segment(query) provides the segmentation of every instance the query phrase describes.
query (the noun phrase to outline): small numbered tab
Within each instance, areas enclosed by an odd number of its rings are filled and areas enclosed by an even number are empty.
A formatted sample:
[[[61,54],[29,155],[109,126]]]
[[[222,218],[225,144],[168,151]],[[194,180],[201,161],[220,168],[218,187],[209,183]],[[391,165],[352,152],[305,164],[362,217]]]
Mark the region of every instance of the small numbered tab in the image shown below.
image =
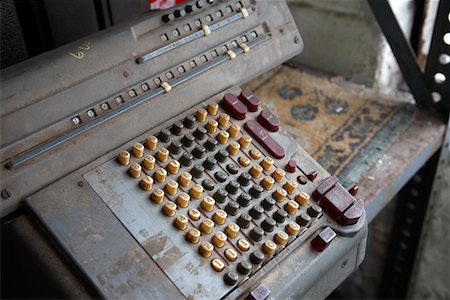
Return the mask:
[[[250,174],[251,174],[253,178],[259,178],[261,176],[263,169],[262,167],[258,165],[254,165],[250,170]]]
[[[276,169],[272,174],[272,176],[275,180],[277,182],[282,182],[285,177],[286,174],[284,170],[280,169]]]
[[[295,197],[295,201],[301,206],[305,206],[304,205],[308,204],[310,197],[307,193],[303,192],[301,192]]]
[[[177,215],[175,220],[174,223],[176,227],[180,230],[185,230],[187,227],[188,222],[188,218],[185,215],[181,214],[179,215]]]
[[[214,249],[214,247],[211,243],[207,242],[205,242],[201,244],[198,250],[201,256],[207,258],[211,256]]]
[[[153,185],[153,179],[149,176],[144,176],[141,181],[140,184],[141,188],[146,191],[150,191],[152,189]]]
[[[130,162],[130,153],[128,151],[124,150],[121,150],[117,158],[118,162],[122,165],[124,166],[128,166]]]
[[[188,213],[189,217],[194,221],[198,221],[200,219],[201,215],[201,213],[196,209],[190,209]]]
[[[266,157],[260,162],[262,163],[260,163],[264,170],[266,171],[270,171],[273,166],[274,162],[272,158],[268,157]]]
[[[277,247],[275,243],[273,241],[269,240],[262,245],[262,250],[267,254],[271,255],[276,252]]]
[[[180,167],[180,163],[178,161],[174,160],[175,161],[172,161],[168,164],[167,168],[170,174],[177,174],[179,171]]]
[[[254,120],[250,120],[245,123],[245,127],[252,136],[275,158],[280,159],[285,156],[285,152],[283,148]]]
[[[297,213],[299,206],[299,204],[293,200],[289,200],[285,205],[284,208],[286,211],[287,212],[292,215]]]
[[[297,182],[296,182],[292,180],[288,180],[283,186],[283,188],[289,193],[287,194],[292,194],[296,191],[298,186]]]
[[[135,157],[140,158],[143,156],[144,152],[144,147],[141,143],[137,143],[133,145],[132,152]]]
[[[231,238],[235,238],[237,235],[240,229],[240,227],[235,223],[229,223],[225,229],[225,233]]]
[[[158,140],[155,136],[151,136],[149,137],[148,137],[146,141],[146,145],[149,150],[155,150],[157,148]]]
[[[146,155],[148,156],[145,156],[143,161],[142,164],[145,170],[151,170],[155,167],[155,163],[156,161],[154,157],[150,155]]]
[[[213,116],[217,115],[219,105],[217,103],[213,102],[207,105],[207,110],[209,114]]]
[[[160,148],[157,153],[157,157],[158,161],[162,162],[166,162],[168,159],[169,155],[169,151],[165,148]]]
[[[199,109],[196,114],[196,119],[197,121],[202,123],[206,121],[207,115],[208,114],[206,110],[204,109]]]
[[[251,245],[250,244],[247,240],[241,239],[239,240],[238,240],[237,244],[238,248],[242,251],[244,251],[244,252],[249,250]]]
[[[220,125],[220,126],[225,127],[228,125],[230,118],[231,117],[227,114],[224,113],[222,114],[218,117],[218,120],[217,120]]]
[[[216,258],[212,260],[211,263],[212,268],[217,272],[221,272],[225,267],[225,266],[224,262],[217,258]]]
[[[285,232],[282,231],[275,234],[274,239],[277,244],[282,245],[286,244],[289,238],[289,235]]]
[[[198,229],[193,228],[189,230],[186,235],[186,239],[191,243],[193,244],[197,244],[198,243],[200,239],[201,233]]]
[[[250,155],[253,159],[258,160],[262,157],[262,156],[261,152],[255,149],[251,149],[253,150],[250,150]]]
[[[287,191],[282,188],[278,188],[273,194],[273,198],[278,202],[283,202],[287,196]]]
[[[292,222],[285,226],[285,228],[286,232],[290,235],[296,235],[298,234],[300,230],[300,227],[297,223],[293,222]]]
[[[216,120],[209,120],[206,125],[206,128],[209,133],[215,133],[217,131],[218,123]]]
[[[241,156],[239,159],[239,163],[244,167],[248,167],[250,165],[250,161],[248,157],[246,156]]]
[[[219,225],[220,225],[224,224],[227,218],[227,213],[223,210],[217,210],[213,216],[213,220]]]
[[[238,154],[240,149],[240,144],[234,141],[232,142],[231,142],[227,148],[227,150],[231,156],[232,154],[233,156]]]
[[[159,183],[163,183],[166,179],[167,175],[167,171],[166,170],[162,168],[158,168],[155,173],[154,175],[154,179]]]
[[[273,188],[275,181],[272,177],[268,176],[266,176],[261,182],[261,186],[262,186],[267,190],[271,190]]]
[[[234,124],[232,124],[228,130],[228,134],[229,133],[231,137],[235,138],[239,135],[240,131],[240,127],[238,125]]]
[[[168,195],[175,195],[177,193],[178,189],[178,183],[176,181],[172,180],[169,180],[165,186],[165,191],[166,191]]]
[[[176,212],[177,206],[174,202],[168,201],[168,203],[167,201],[163,207],[163,211],[166,215],[170,217],[174,216]]]
[[[176,200],[177,204],[181,207],[184,208],[189,206],[190,198],[190,197],[187,193],[181,192],[178,196]]]
[[[227,237],[223,232],[219,231],[212,237],[212,242],[216,247],[220,248],[224,246],[226,241],[227,241]]]
[[[132,163],[129,169],[129,173],[131,177],[136,178],[140,177],[142,169],[142,167],[137,163]]]
[[[229,249],[226,249],[224,253],[226,258],[230,261],[234,261],[236,260],[238,256],[237,252],[233,249],[231,248],[227,248]]]
[[[233,95],[229,93],[228,93],[226,94],[225,94],[222,101],[221,100],[221,104],[227,112],[228,111],[231,115],[231,116],[238,120],[244,120],[248,111],[247,107],[237,98]]]
[[[192,198],[197,200],[201,198],[202,195],[204,190],[202,186],[198,184],[197,184],[193,186],[192,187],[189,192],[189,193]]]
[[[203,209],[208,212],[212,211],[214,209],[215,201],[212,197],[207,196],[202,200],[201,205],[202,209]]]
[[[217,136],[217,140],[221,145],[222,143],[222,145],[227,143],[229,139],[229,133],[225,131],[221,131]]]
[[[208,219],[204,219],[200,225],[200,229],[202,233],[206,234],[210,234],[213,230],[214,226],[214,222],[212,220]]]
[[[246,149],[251,145],[252,139],[251,137],[247,135],[243,135],[239,140],[239,144],[240,144],[242,148]]]
[[[160,204],[163,202],[164,198],[164,191],[158,188],[154,190],[151,196],[152,199],[155,203]]]
[[[186,187],[190,185],[192,179],[192,175],[189,173],[186,172],[182,173],[178,179],[179,184],[184,187]]]

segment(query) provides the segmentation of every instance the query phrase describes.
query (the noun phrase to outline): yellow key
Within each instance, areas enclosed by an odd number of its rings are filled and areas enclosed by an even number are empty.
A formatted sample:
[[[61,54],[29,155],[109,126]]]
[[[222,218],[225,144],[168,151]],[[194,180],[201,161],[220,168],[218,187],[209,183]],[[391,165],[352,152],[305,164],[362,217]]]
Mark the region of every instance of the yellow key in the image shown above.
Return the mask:
[[[161,204],[164,198],[164,191],[158,188],[154,190],[151,196],[152,199],[155,203],[160,204]]]
[[[271,190],[272,189],[275,182],[275,181],[272,177],[268,176],[266,176],[261,182],[262,187],[267,190]]]
[[[221,272],[225,267],[225,266],[224,262],[217,258],[216,258],[212,260],[211,263],[212,268],[217,272]]]
[[[137,143],[133,145],[132,152],[135,157],[140,158],[143,156],[144,151],[144,147],[141,143]]]
[[[206,125],[206,128],[209,133],[215,133],[217,130],[218,124],[216,120],[209,120]]]
[[[190,185],[192,179],[192,175],[189,173],[186,172],[182,173],[178,179],[179,184],[184,187],[186,187]]]
[[[272,241],[271,240],[267,240],[262,246],[263,251],[268,254],[270,255],[274,253],[275,252],[277,248],[276,244]]]
[[[199,109],[196,114],[196,117],[197,121],[201,122],[205,122],[207,117],[207,111],[204,109]]]
[[[153,185],[153,180],[149,175],[148,177],[147,175],[143,177],[140,183],[141,188],[146,191],[148,191],[152,189]]]
[[[203,193],[203,189],[204,190],[202,186],[198,184],[192,186],[189,192],[189,193],[192,198],[197,200],[200,199]]]
[[[211,256],[214,249],[214,247],[211,243],[207,242],[205,242],[201,244],[198,250],[201,256],[207,258]]]
[[[243,148],[245,149],[249,147],[252,141],[252,138],[251,137],[247,135],[244,135],[240,138],[239,143],[242,147]]]
[[[179,171],[180,167],[180,163],[178,161],[174,160],[175,161],[171,161],[168,165],[167,168],[169,173],[172,174],[177,174]]]
[[[178,196],[176,201],[178,205],[179,206],[183,208],[188,207],[190,201],[190,197],[187,193],[181,192]]]
[[[212,231],[214,227],[214,223],[212,220],[205,218],[200,225],[200,230],[205,234],[210,234]]]
[[[150,155],[146,155],[148,156],[145,156],[142,164],[143,164],[144,169],[148,170],[152,170],[155,166],[155,163],[156,161],[154,157]]]
[[[250,165],[250,161],[248,157],[246,156],[241,156],[239,159],[239,163],[244,167],[248,167]]]
[[[193,228],[189,230],[186,235],[186,239],[191,243],[193,244],[197,244],[199,242],[201,234],[199,230],[195,228]]]
[[[234,261],[236,260],[238,255],[237,252],[233,249],[230,248],[226,249],[224,253],[226,257],[229,261]]]
[[[226,144],[228,141],[229,137],[229,133],[225,131],[221,131],[217,136],[217,141],[221,144]]]
[[[224,113],[220,115],[218,119],[218,124],[219,122],[220,126],[225,127],[228,125],[230,118],[230,116]]]
[[[162,162],[166,162],[168,159],[169,155],[169,151],[165,148],[160,148],[157,153],[157,157],[158,161]]]
[[[201,203],[201,207],[206,211],[209,212],[213,210],[214,209],[215,201],[212,197],[207,196],[207,197],[204,198]]]
[[[165,191],[170,195],[175,195],[177,193],[178,189],[178,183],[176,181],[172,180],[169,180],[165,186]]]
[[[167,201],[163,207],[163,211],[166,215],[170,217],[175,215],[177,207],[177,206],[174,202],[170,201]]]
[[[292,222],[285,226],[285,228],[286,232],[290,235],[297,235],[300,230],[300,225],[294,222]]]
[[[232,142],[231,142],[227,148],[227,152],[228,151],[230,155],[237,155],[240,149],[240,144],[234,141]]]
[[[163,183],[166,179],[167,175],[167,171],[166,170],[162,168],[158,168],[154,175],[154,179],[159,183]]]
[[[231,238],[235,238],[237,235],[240,229],[240,228],[236,223],[232,222],[233,223],[229,223],[225,229],[225,233]]]
[[[224,246],[227,239],[227,237],[223,232],[219,231],[212,237],[212,242],[216,247],[220,248]]]
[[[282,188],[278,188],[273,194],[273,198],[279,202],[285,201],[284,200],[287,196],[287,192]]]
[[[227,214],[224,210],[218,209],[213,216],[213,221],[219,225],[220,225],[224,224],[227,218]]]
[[[274,239],[277,244],[282,245],[286,244],[289,238],[289,235],[286,233],[282,231],[275,234]]]
[[[182,214],[178,214],[174,222],[176,227],[180,230],[185,230],[187,227],[188,222],[188,218],[184,215]]]
[[[121,150],[117,158],[118,162],[122,165],[124,166],[128,166],[130,162],[130,153],[128,151],[124,150]]]
[[[261,165],[265,171],[269,171],[272,167],[274,163],[273,159],[269,157],[265,157],[261,162]]]
[[[251,246],[249,242],[247,240],[241,239],[239,239],[237,244],[240,250],[244,251],[244,252],[249,250],[250,246]]]
[[[250,174],[251,174],[253,178],[259,178],[261,175],[263,170],[261,166],[257,165],[254,165],[250,170]]]
[[[151,136],[149,137],[148,137],[146,141],[146,145],[149,150],[155,150],[157,148],[158,140],[155,136]]]
[[[283,186],[283,188],[289,193],[287,194],[292,194],[296,191],[298,186],[297,182],[296,182],[292,180],[288,180]]]
[[[285,172],[284,170],[280,169],[276,169],[272,174],[272,176],[275,180],[277,182],[282,182],[284,178],[286,173]]]
[[[297,213],[299,206],[299,204],[293,200],[290,200],[285,204],[284,208],[289,214],[293,215],[293,214]]]
[[[215,116],[217,114],[219,105],[217,103],[213,102],[207,105],[207,110],[210,115]]]
[[[228,130],[228,134],[229,133],[231,137],[235,138],[239,135],[240,131],[240,127],[238,125],[234,124],[232,124]]]
[[[310,197],[307,193],[303,192],[300,192],[295,198],[295,200],[298,204],[302,206],[306,205],[309,201]]]
[[[137,163],[132,163],[129,169],[129,173],[131,177],[136,178],[140,177],[142,169],[141,166]]]
[[[196,209],[190,209],[188,213],[189,216],[192,220],[197,221],[200,219],[201,215],[201,213]]]
[[[258,160],[260,159],[262,155],[260,151],[255,149],[251,149],[253,150],[250,150],[250,155],[254,160]]]

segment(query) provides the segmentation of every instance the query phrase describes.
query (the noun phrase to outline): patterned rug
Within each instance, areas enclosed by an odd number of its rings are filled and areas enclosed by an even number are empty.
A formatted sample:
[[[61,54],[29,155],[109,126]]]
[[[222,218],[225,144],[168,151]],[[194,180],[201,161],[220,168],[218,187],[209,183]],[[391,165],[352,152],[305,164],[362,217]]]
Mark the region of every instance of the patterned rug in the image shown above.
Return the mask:
[[[309,153],[327,170],[332,174],[338,176],[345,186],[350,186],[356,183],[363,177],[370,166],[375,163],[386,148],[390,145],[397,135],[407,128],[414,115],[413,106],[406,104],[389,102],[369,89],[349,83],[340,78],[318,76],[289,66],[280,66],[246,84],[263,102],[277,113],[286,128],[298,141],[301,146]]]

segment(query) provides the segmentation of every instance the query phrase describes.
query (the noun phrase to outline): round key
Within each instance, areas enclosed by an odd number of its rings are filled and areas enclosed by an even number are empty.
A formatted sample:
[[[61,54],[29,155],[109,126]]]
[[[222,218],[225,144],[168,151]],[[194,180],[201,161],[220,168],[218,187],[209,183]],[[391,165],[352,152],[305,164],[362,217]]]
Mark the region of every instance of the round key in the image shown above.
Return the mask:
[[[196,129],[193,135],[194,135],[194,137],[198,140],[202,140],[204,139],[207,132],[206,128],[200,127]]]
[[[272,241],[271,240],[267,240],[262,246],[263,251],[267,254],[271,255],[275,252],[277,248],[276,244]]]
[[[292,222],[287,225],[286,225],[285,229],[288,234],[293,236],[298,234],[300,230],[300,226],[296,223],[294,222]]]
[[[239,135],[240,131],[240,127],[238,125],[234,124],[232,124],[228,130],[228,134],[229,133],[231,137],[235,138]]]
[[[128,166],[130,162],[130,153],[128,151],[124,150],[121,150],[117,158],[118,162],[122,165],[124,166]]]
[[[176,181],[172,180],[169,180],[165,186],[165,191],[170,195],[175,195],[177,193],[178,189],[178,183]]]
[[[237,266],[237,271],[242,274],[244,275],[248,275],[251,272],[252,266],[251,264],[245,261],[241,261]]]
[[[227,165],[226,168],[228,172],[234,175],[238,173],[239,169],[238,166],[234,165],[236,164],[231,163]]]
[[[204,168],[206,168],[208,170],[213,170],[217,164],[217,160],[213,157],[208,157],[203,163]]]
[[[196,119],[197,121],[202,123],[206,121],[207,115],[207,111],[204,109],[199,109],[196,114]]]
[[[205,155],[206,151],[205,147],[204,147],[200,145],[196,145],[193,150],[192,153],[192,154],[195,158],[200,159]]]
[[[255,149],[251,149],[253,150],[250,150],[250,156],[255,160],[259,160],[262,156],[261,152]]]
[[[322,208],[319,206],[315,204],[309,207],[308,207],[307,211],[308,215],[314,218],[318,217],[322,211]]]
[[[211,151],[215,151],[218,144],[218,141],[216,139],[212,138],[208,138],[204,145],[204,148],[205,146],[206,150]]]
[[[214,199],[208,196],[204,198],[201,203],[201,207],[206,211],[209,212],[213,210],[214,209],[215,201]]]
[[[274,240],[277,244],[282,245],[286,244],[289,238],[289,235],[285,232],[282,231],[277,233],[274,236]]]
[[[185,230],[187,227],[188,222],[188,218],[184,215],[182,214],[178,214],[180,215],[177,215],[175,220],[174,223],[176,227],[180,230]]]
[[[287,196],[287,191],[282,188],[278,188],[273,194],[273,198],[278,202],[283,202]]]
[[[290,173],[294,173],[296,171],[297,163],[295,160],[289,160],[289,161],[285,167],[285,170]]]
[[[202,186],[198,184],[195,185],[190,188],[189,193],[192,198],[197,200],[201,198],[202,195],[204,190]]]
[[[161,130],[158,136],[159,141],[164,142],[162,143],[166,143],[170,142],[170,137],[171,133],[168,129],[164,129],[162,130]]]
[[[183,153],[180,159],[181,164],[184,166],[188,166],[192,165],[193,158],[192,154],[191,154],[187,152],[186,152],[184,153]]]
[[[214,222],[211,220],[206,218],[206,219],[203,220],[199,227],[202,233],[206,234],[210,234],[212,231],[214,227]]]
[[[183,123],[185,127],[190,129],[194,128],[196,119],[193,115],[190,115],[186,117],[185,118],[183,122]]]
[[[239,208],[239,204],[233,201],[230,201],[225,208],[225,211],[230,215],[235,216],[237,213]]]
[[[171,132],[173,135],[180,136],[182,131],[184,127],[183,123],[179,122],[175,122],[171,128]]]
[[[180,153],[181,152],[181,148],[182,146],[181,142],[177,141],[172,141],[171,145],[169,147],[169,149],[168,149],[171,154],[176,155]]]
[[[169,201],[165,203],[163,207],[163,211],[166,215],[170,217],[174,216],[176,212],[177,206],[174,202],[170,201]]]
[[[142,164],[144,168],[144,169],[148,170],[152,170],[155,166],[156,160],[153,156],[149,155],[145,156],[143,161]]]
[[[289,200],[285,205],[284,208],[288,213],[292,215],[297,213],[299,206],[299,204],[293,200]]]
[[[225,283],[231,286],[235,285],[237,282],[237,281],[239,278],[237,274],[232,272],[228,272],[230,273],[225,274],[224,279]]]
[[[261,205],[265,210],[269,210],[268,211],[272,209],[276,202],[275,201],[275,200],[270,197],[265,198],[261,203]]]
[[[302,213],[301,215],[296,218],[296,220],[299,225],[304,227],[309,225],[310,221],[311,221],[311,217],[307,214],[306,213]]]
[[[250,161],[248,157],[243,155],[243,157],[242,155],[239,159],[239,163],[244,167],[248,167],[250,165]]]
[[[169,155],[169,151],[165,148],[160,148],[157,152],[157,157],[158,161],[162,162],[166,162],[168,159]]]
[[[224,210],[218,209],[213,216],[213,219],[216,224],[220,225],[224,224],[227,218],[227,214]]]
[[[155,203],[160,204],[161,204],[164,199],[164,191],[158,188],[154,190],[151,196],[152,199]]]
[[[250,174],[251,174],[253,178],[260,178],[260,177],[262,173],[263,169],[262,167],[258,165],[254,165],[250,170]]]
[[[219,105],[217,103],[213,102],[212,102],[207,105],[207,110],[209,114],[213,116],[217,115]]]
[[[222,272],[225,267],[225,265],[223,261],[217,258],[216,258],[212,260],[211,263],[212,268],[217,272]]]
[[[183,192],[181,192],[177,197],[176,201],[178,206],[184,208],[188,207],[190,201],[190,197],[187,193]]]
[[[234,141],[232,142],[231,142],[227,148],[227,150],[229,153],[229,154],[233,156],[238,154],[240,149],[240,144]]]
[[[218,123],[216,120],[209,120],[206,125],[206,128],[209,133],[211,133],[211,134],[216,132],[217,131]]]
[[[229,154],[226,150],[222,149],[220,150],[216,153],[215,158],[216,158],[218,162],[222,163],[226,161],[226,160],[229,155]]]
[[[272,174],[272,176],[275,180],[277,182],[282,182],[285,176],[285,171],[281,169],[276,169]]]
[[[250,195],[244,192],[238,197],[237,202],[240,205],[244,207],[247,207],[252,199]]]
[[[273,159],[269,157],[265,157],[261,162],[262,163],[260,163],[264,170],[269,172],[272,167],[274,163]]]
[[[288,217],[288,213],[285,211],[281,209],[279,209],[273,213],[273,218],[276,222],[281,223],[283,223],[286,219]]]
[[[190,185],[192,179],[192,175],[190,173],[184,172],[179,176],[178,181],[181,186],[186,187]]]
[[[237,181],[231,180],[226,186],[226,188],[227,192],[233,195],[237,193],[240,187],[240,185]]]
[[[155,150],[157,148],[158,140],[155,136],[149,136],[146,141],[146,145],[149,150]]]
[[[211,240],[214,245],[215,246],[219,248],[223,247],[224,246],[226,241],[227,241],[227,237],[223,232],[219,231],[212,237],[212,240]]]
[[[227,174],[221,171],[217,171],[219,172],[216,172],[214,178],[215,176],[215,179],[219,182],[224,182],[228,179],[227,178],[228,175]]]
[[[221,131],[217,136],[217,141],[221,144],[223,145],[224,144],[228,143],[229,137],[229,133],[225,131]]]
[[[262,237],[264,234],[264,233],[263,229],[259,228],[260,227],[255,227],[250,231],[249,236],[253,241],[257,242],[261,241]]]
[[[251,216],[245,213],[243,213],[236,221],[238,225],[242,228],[248,228],[252,219]]]
[[[273,231],[275,226],[276,226],[276,221],[273,219],[269,217],[268,217],[261,223],[261,227],[264,231],[268,232],[272,232]]]
[[[296,191],[298,186],[297,182],[290,180],[283,185],[283,187],[287,192],[288,194],[292,194]]]
[[[201,213],[196,209],[190,209],[188,213],[189,217],[194,221],[198,221],[200,218],[201,217]]]
[[[264,209],[259,205],[255,205],[249,212],[250,216],[255,219],[257,220],[261,218],[262,214],[264,213]]]
[[[259,198],[261,194],[264,190],[262,187],[258,185],[254,185],[249,191],[250,195],[255,198]]]
[[[194,136],[190,134],[186,134],[181,140],[182,145],[187,148],[188,148],[192,146],[195,140]]]
[[[308,204],[309,200],[310,200],[310,196],[306,193],[304,192],[300,192],[297,196],[296,194],[295,200],[300,206],[304,206],[304,205]]]
[[[251,245],[250,244],[247,240],[241,239],[239,241],[238,239],[237,245],[240,250],[246,252],[244,251],[248,251]]]
[[[166,179],[167,175],[167,171],[166,170],[162,168],[158,168],[155,173],[154,175],[154,179],[159,183],[163,183]]]
[[[272,177],[268,176],[266,176],[261,182],[261,186],[263,186],[263,188],[267,190],[271,190],[273,188],[275,181]]]
[[[134,144],[132,149],[132,153],[135,157],[140,158],[143,156],[144,152],[144,147],[141,143],[138,143]]]
[[[200,246],[198,250],[200,255],[206,258],[210,257],[211,256],[214,249],[214,247],[211,243],[207,242],[203,242]]]
[[[235,238],[237,235],[240,229],[240,228],[236,223],[232,222],[233,223],[229,223],[225,229],[225,232],[227,236],[231,238]]]
[[[200,239],[201,233],[200,231],[194,228],[193,228],[189,230],[186,235],[186,239],[191,243],[193,244],[197,244],[198,243]]]
[[[143,190],[148,191],[150,191],[152,189],[153,185],[153,179],[149,176],[145,175],[140,182],[140,186]]]
[[[235,261],[237,259],[238,255],[236,251],[233,249],[230,248],[226,249],[224,253],[226,258],[230,261]]]
[[[303,175],[301,175],[297,177],[297,182],[303,185],[305,185],[308,181],[307,177]]]
[[[132,163],[129,169],[129,173],[131,177],[136,178],[140,177],[142,169],[142,167],[137,163]]]
[[[243,135],[239,140],[239,144],[240,144],[242,148],[246,149],[251,145],[252,139],[251,137],[247,135]]]
[[[180,163],[178,161],[174,160],[175,161],[172,161],[168,164],[167,169],[170,174],[178,174],[180,167]]]
[[[222,114],[218,117],[218,123],[221,125],[219,126],[226,127],[228,125],[230,118],[231,117],[227,114],[224,113]]]
[[[227,195],[228,197],[228,192],[221,188],[220,188],[214,193],[213,197],[216,201],[216,202],[220,203],[224,203],[226,199]]]
[[[257,251],[250,254],[250,261],[254,264],[258,265],[261,264],[264,259],[264,254],[262,252],[258,251]]]
[[[215,185],[216,184],[212,181],[208,179],[204,179],[206,180],[203,180],[202,185],[204,189],[208,191],[212,191],[214,189]]]
[[[201,178],[203,176],[204,168],[204,167],[200,165],[196,165],[191,169],[191,173],[194,178]]]
[[[247,173],[243,173],[238,177],[237,181],[242,185],[240,186],[248,186],[250,183],[250,181],[252,177]]]

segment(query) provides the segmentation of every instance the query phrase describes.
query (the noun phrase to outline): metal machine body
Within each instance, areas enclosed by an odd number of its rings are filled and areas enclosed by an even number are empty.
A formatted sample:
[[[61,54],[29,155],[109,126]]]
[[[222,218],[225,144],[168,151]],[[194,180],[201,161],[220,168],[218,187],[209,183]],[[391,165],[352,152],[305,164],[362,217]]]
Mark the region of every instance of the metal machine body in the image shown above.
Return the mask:
[[[143,192],[138,181],[128,176],[128,169],[116,161],[120,150],[128,150],[151,135],[160,137],[162,129],[172,130],[174,125],[212,102],[223,106],[223,97],[227,94],[238,96],[242,91],[236,86],[268,70],[300,52],[303,46],[300,35],[284,1],[242,0],[207,3],[192,12],[165,23],[165,12],[142,18],[73,43],[7,69],[2,73],[2,141],[0,157],[4,167],[0,170],[2,195],[1,210],[3,217],[25,204],[27,215],[38,222],[57,249],[67,260],[66,268],[76,270],[83,282],[105,298],[241,298],[253,293],[268,293],[275,297],[325,297],[359,265],[364,257],[367,226],[363,208],[354,223],[341,225],[342,218],[330,215],[327,195],[337,182],[274,226],[275,230],[265,230],[262,241],[253,240],[249,232],[278,211],[285,209],[284,199],[293,202],[298,190],[312,196],[330,176],[295,141],[282,127],[268,133],[257,123],[264,108],[260,107],[238,119],[229,109],[220,107],[217,114],[208,113],[207,120],[215,119],[219,114],[228,113],[232,116],[227,126],[220,124],[217,132],[228,131],[231,123],[242,129],[237,136],[214,147],[213,156],[220,150],[227,151],[231,141],[237,143],[243,134],[253,137],[250,148],[273,160],[273,169],[284,169],[292,159],[298,162],[274,187],[281,189],[290,180],[299,182],[299,188],[265,211],[261,220],[254,218],[247,229],[241,226],[238,236],[249,241],[250,250],[238,249],[236,237],[229,236],[226,244],[237,251],[238,259],[226,259],[222,247],[216,246],[211,256],[200,255],[198,248],[210,239],[209,233],[202,232],[200,243],[187,243],[184,231],[173,227],[175,215],[161,214],[161,207],[152,202],[150,192]],[[217,189],[226,187],[263,160],[254,158],[245,168],[238,155],[252,156],[243,146],[234,159],[232,155],[225,160],[240,171],[230,171],[223,161],[192,179],[191,185],[181,188],[173,195],[165,195],[163,205],[176,202],[177,193],[189,192],[193,184],[204,185],[206,178],[213,184],[212,190],[205,188],[204,194],[214,199]],[[315,201],[325,208],[270,253],[263,243],[298,217],[312,209],[320,210]],[[226,205],[251,189],[240,184],[238,193],[228,195],[226,203],[216,200],[213,211],[200,210],[203,218],[214,218],[212,214],[220,209],[227,210]],[[166,143],[159,137],[159,146],[170,149],[172,143],[206,125],[197,118],[194,128],[184,127]],[[261,263],[250,265],[252,270],[236,272],[235,268],[261,248],[266,251]],[[321,253],[314,244],[330,231],[333,235]],[[278,156],[264,145],[269,137],[284,151]],[[252,197],[252,204],[259,204],[262,199],[272,197],[272,188],[266,188],[259,197]],[[228,221],[239,223],[238,217],[254,206],[240,205],[240,214],[228,216]],[[252,185],[263,185],[261,180],[274,175],[269,167],[261,178],[251,178]],[[226,265],[221,271],[211,269],[211,260],[216,257]],[[215,176],[218,169],[226,173],[226,182],[220,182]],[[226,272],[237,274],[235,283],[223,278]],[[194,157],[193,165],[204,164],[206,156]],[[179,172],[192,172],[192,165],[181,165]],[[158,149],[145,149],[145,154],[157,156]],[[197,137],[192,146],[203,147],[203,140]],[[170,159],[181,160],[181,154],[170,152]],[[215,224],[215,231],[226,230],[226,224]],[[187,208],[177,207],[177,214],[188,214]],[[168,169],[167,161],[159,160],[157,166]],[[218,139],[217,133],[208,130],[207,137]],[[178,173],[168,174],[168,179],[178,180]],[[183,151],[190,153],[195,149],[183,145]],[[156,176],[148,170],[138,175]],[[135,156],[130,163],[144,163]],[[166,189],[164,181],[153,186]],[[187,5],[197,5],[198,1],[190,1]],[[191,220],[189,226],[200,226]],[[197,207],[200,200],[190,202]]]

